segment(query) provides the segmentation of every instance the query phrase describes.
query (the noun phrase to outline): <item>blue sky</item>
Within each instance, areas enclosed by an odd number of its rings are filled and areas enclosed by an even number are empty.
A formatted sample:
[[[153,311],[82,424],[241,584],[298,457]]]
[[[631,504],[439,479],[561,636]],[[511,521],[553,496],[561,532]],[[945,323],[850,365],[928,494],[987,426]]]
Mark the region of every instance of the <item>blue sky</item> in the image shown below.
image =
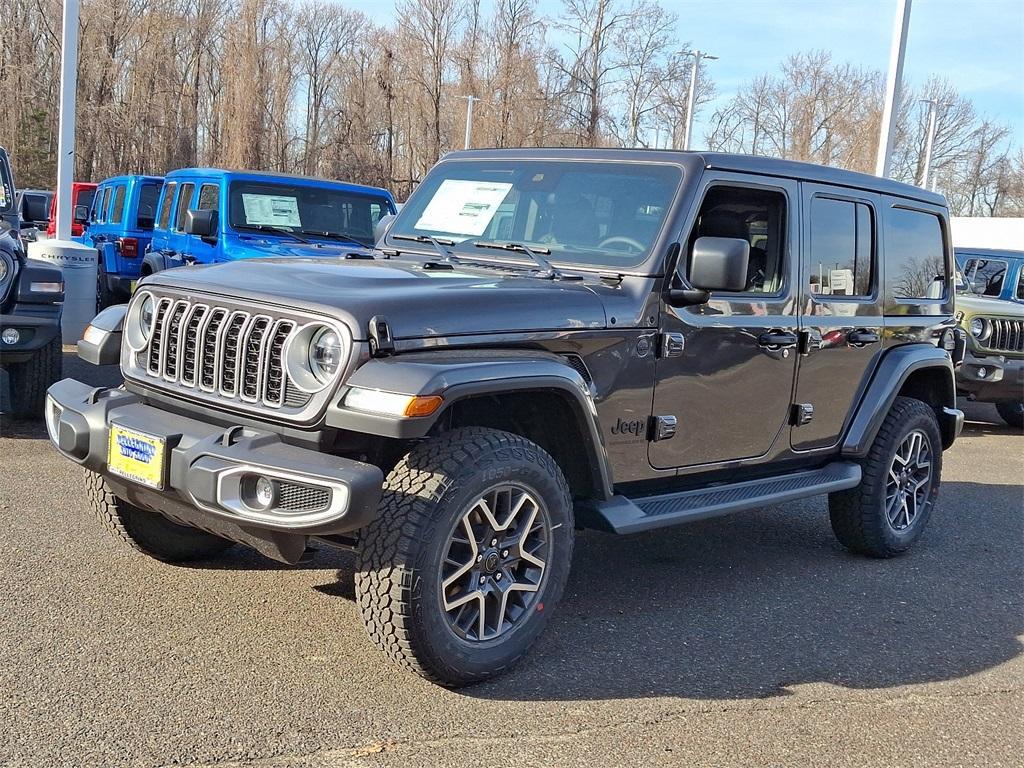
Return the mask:
[[[830,50],[834,58],[882,70],[886,68],[897,0],[661,0],[663,6],[679,15],[679,40],[718,55],[721,59],[709,63],[718,89],[718,101],[726,101],[740,85],[761,73],[775,70],[780,62],[791,53],[813,49]],[[910,84],[918,84],[934,73],[948,78],[959,91],[974,101],[980,113],[1010,125],[1015,146],[1024,145],[1024,4],[1018,0],[913,0],[904,76]],[[392,25],[394,0],[342,0],[346,6],[360,9],[378,24]],[[553,22],[561,6],[558,0],[539,0],[539,13]],[[706,118],[716,105],[708,105],[698,117],[696,136],[703,138],[702,117]]]

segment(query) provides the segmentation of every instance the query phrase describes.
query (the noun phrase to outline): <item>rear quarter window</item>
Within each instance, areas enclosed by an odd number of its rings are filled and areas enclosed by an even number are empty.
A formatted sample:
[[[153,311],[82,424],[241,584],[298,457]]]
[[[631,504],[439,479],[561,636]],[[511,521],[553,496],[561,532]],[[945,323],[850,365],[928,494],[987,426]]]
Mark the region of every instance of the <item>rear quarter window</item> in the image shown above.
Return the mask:
[[[149,183],[142,186],[139,192],[139,199],[136,217],[136,226],[140,229],[148,230],[154,227],[161,185]]]
[[[124,213],[126,189],[126,185],[120,184],[114,188],[113,200],[111,214],[111,222],[117,224],[123,223],[124,217]]]
[[[156,228],[161,229],[167,229],[170,221],[170,213],[173,203],[176,191],[177,183],[172,181],[166,185],[163,196],[160,208],[159,217],[156,223]]]
[[[937,300],[946,297],[949,278],[945,253],[945,244],[940,217],[932,213],[904,208],[894,207],[887,212],[885,224],[885,275],[890,294],[896,300]]]

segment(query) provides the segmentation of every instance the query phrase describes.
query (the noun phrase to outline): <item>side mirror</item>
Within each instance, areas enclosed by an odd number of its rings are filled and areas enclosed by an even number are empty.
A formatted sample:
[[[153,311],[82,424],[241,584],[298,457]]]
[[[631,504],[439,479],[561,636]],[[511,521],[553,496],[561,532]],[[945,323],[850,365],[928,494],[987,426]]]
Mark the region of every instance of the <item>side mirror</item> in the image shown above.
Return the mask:
[[[218,225],[218,212],[213,210],[201,209],[198,210],[190,209],[186,211],[186,219],[184,229],[185,233],[197,236],[204,240],[215,239]]]
[[[75,205],[73,212],[73,222],[76,224],[80,224],[85,225],[88,221],[88,207],[84,205]]]
[[[382,243],[389,229],[396,218],[396,214],[386,214],[380,218],[374,228],[374,242],[376,246]]]
[[[690,263],[689,282],[695,288],[707,291],[721,291],[738,292],[746,289],[750,247],[746,240],[739,238],[729,238],[705,236],[697,239],[694,245]]]

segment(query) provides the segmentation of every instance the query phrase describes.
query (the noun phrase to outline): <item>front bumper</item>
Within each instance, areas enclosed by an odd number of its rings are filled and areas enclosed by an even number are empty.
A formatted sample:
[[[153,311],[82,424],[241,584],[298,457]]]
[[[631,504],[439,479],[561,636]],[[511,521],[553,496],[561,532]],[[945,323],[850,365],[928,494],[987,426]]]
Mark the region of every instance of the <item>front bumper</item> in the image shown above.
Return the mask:
[[[18,331],[18,341],[13,344],[7,344],[0,341],[0,362],[13,363],[26,361],[48,344],[60,333],[60,321],[61,307],[57,304],[51,305],[15,305],[11,314],[0,314],[0,333],[10,328]]]
[[[302,555],[307,537],[351,532],[364,526],[376,516],[384,477],[379,467],[287,444],[277,434],[239,426],[227,429],[173,414],[146,404],[138,396],[119,389],[92,388],[75,380],[65,379],[49,387],[45,416],[51,440],[64,455],[105,477],[119,497],[173,519],[251,545],[279,559],[294,562]],[[110,424],[166,440],[163,487],[159,490],[133,482],[111,472],[107,466]],[[250,505],[242,488],[248,478],[268,477],[280,492],[271,508],[257,509]],[[268,552],[257,544],[270,540],[279,551]],[[285,493],[291,501],[284,503]]]
[[[977,355],[968,348],[963,364],[956,371],[956,386],[959,393],[967,395],[970,399],[985,402],[993,402],[1003,400],[1024,401],[1024,358],[1015,358],[997,354]]]

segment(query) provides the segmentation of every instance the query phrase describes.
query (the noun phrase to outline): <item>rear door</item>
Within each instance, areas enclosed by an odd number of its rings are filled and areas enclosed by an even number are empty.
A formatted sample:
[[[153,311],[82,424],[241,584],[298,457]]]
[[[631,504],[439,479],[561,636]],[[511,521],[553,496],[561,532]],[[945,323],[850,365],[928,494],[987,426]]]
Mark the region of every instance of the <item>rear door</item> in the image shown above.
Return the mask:
[[[192,238],[184,233],[184,229],[188,210],[193,204],[196,186],[195,180],[187,179],[181,181],[178,186],[177,196],[172,215],[169,236],[170,249],[176,253],[176,258],[187,262],[190,258],[190,242]]]
[[[800,349],[790,445],[798,451],[826,448],[837,445],[845,425],[882,352],[883,318],[878,229],[880,201],[875,194],[803,182],[802,186],[803,230],[804,244],[800,284],[801,288]]]

